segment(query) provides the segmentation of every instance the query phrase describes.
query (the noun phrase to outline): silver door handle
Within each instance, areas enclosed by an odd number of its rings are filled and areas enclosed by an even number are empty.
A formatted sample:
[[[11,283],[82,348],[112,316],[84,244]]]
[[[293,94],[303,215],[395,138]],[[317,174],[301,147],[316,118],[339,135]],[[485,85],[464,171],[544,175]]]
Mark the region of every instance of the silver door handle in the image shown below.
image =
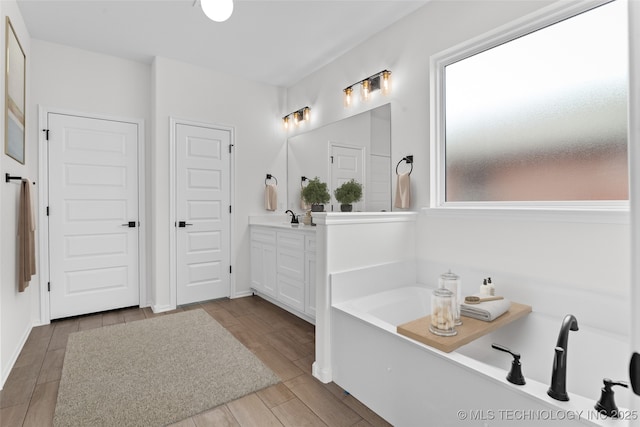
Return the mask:
[[[184,221],[179,221],[178,223],[178,227],[181,228],[183,228],[187,226],[191,226],[193,225],[192,223],[188,223]]]
[[[136,221],[129,221],[128,223],[122,224],[120,225],[124,227],[135,228],[136,226]]]

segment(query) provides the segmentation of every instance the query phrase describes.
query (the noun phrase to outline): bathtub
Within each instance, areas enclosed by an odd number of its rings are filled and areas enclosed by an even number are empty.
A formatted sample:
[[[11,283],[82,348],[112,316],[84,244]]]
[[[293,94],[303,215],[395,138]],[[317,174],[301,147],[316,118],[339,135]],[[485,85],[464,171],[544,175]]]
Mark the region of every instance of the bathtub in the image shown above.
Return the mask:
[[[561,403],[547,396],[556,337],[559,328],[553,323],[550,341],[539,344],[534,329],[545,322],[532,314],[450,353],[445,353],[396,333],[396,326],[429,314],[432,289],[419,283],[380,291],[380,285],[374,286],[378,291],[372,294],[354,297],[358,281],[350,271],[344,278],[338,274],[332,279],[331,338],[331,361],[333,381],[395,426],[542,426],[623,426],[640,425],[636,415],[629,410],[627,420],[613,420],[597,413],[594,409],[602,384],[595,383],[589,395],[584,396],[570,386],[574,376],[568,371],[567,388],[571,401]],[[512,385],[505,378],[512,362],[508,354],[490,349],[491,341],[517,347],[522,354],[523,368],[527,383],[523,386]],[[580,347],[578,340],[571,336],[569,346]],[[569,357],[568,365],[577,364],[576,358]],[[538,371],[544,372],[544,378],[535,378]],[[617,406],[624,408],[616,393]],[[577,354],[582,349],[570,349]],[[367,274],[368,280],[375,275]]]

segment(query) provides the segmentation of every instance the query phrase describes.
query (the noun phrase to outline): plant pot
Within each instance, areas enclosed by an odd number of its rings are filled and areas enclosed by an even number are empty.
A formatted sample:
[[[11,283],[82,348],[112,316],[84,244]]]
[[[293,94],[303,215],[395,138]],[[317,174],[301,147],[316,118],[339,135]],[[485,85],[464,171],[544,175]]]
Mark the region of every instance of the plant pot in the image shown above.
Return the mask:
[[[353,205],[351,204],[341,204],[340,207],[341,212],[352,212],[353,208]]]
[[[314,212],[323,212],[324,210],[324,205],[322,204],[312,204],[311,207],[311,211]]]

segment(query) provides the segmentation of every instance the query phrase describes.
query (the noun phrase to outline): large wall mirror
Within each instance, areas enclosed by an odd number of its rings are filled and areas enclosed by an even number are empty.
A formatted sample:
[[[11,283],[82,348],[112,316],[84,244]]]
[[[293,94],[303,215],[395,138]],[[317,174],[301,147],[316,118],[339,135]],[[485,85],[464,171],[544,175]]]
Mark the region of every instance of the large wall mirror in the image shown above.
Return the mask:
[[[332,197],[331,201],[324,209],[328,211],[340,211],[339,205],[333,196],[333,190],[346,181],[354,179],[363,185],[363,199],[354,205],[353,211],[391,211],[391,118],[390,103],[365,112],[292,137],[288,139],[287,169],[288,177],[288,208],[299,213],[307,209],[301,198],[301,187],[307,184],[301,177],[311,179],[317,176],[321,181],[326,182]]]

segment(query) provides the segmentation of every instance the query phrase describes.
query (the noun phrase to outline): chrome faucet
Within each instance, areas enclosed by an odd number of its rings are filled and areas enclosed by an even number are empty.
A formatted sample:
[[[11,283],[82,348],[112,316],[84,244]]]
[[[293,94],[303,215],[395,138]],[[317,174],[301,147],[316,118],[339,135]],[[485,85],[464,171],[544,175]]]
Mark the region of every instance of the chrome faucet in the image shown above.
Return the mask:
[[[298,218],[295,213],[291,210],[286,210],[285,213],[286,214],[290,213],[292,217],[291,220],[291,224],[299,224]]]
[[[558,337],[555,351],[552,375],[551,384],[547,394],[554,399],[562,401],[568,401],[569,397],[566,391],[566,373],[567,351],[569,331],[578,331],[578,322],[574,315],[569,314],[564,317]]]

